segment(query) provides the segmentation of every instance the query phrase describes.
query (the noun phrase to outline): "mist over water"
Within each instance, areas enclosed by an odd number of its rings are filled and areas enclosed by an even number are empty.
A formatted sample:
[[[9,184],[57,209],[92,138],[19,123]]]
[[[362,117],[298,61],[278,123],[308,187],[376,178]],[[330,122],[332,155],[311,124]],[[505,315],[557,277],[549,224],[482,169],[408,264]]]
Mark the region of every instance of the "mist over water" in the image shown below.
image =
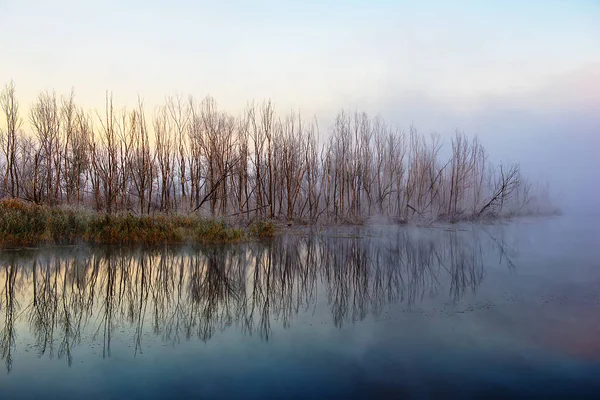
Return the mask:
[[[451,224],[423,228],[373,225],[361,228],[342,227],[318,231],[295,230],[269,241],[221,247],[131,249],[75,247],[4,252],[0,256],[1,305],[0,353],[7,373],[0,374],[0,384],[9,398],[53,397],[68,398],[159,398],[172,395],[229,398],[309,396],[349,398],[408,395],[414,397],[447,396],[479,397],[491,394],[560,397],[569,393],[585,396],[599,389],[600,326],[594,317],[600,308],[600,271],[595,249],[600,230],[588,220],[569,216],[540,219],[522,219],[509,223],[489,225]],[[32,386],[32,375],[41,383]]]

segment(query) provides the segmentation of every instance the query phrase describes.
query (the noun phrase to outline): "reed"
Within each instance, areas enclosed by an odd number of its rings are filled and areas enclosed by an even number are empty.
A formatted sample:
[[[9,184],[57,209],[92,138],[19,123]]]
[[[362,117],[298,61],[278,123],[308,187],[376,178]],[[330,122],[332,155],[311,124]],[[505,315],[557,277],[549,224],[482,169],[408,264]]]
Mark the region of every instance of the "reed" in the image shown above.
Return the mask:
[[[168,215],[163,214],[138,216],[130,213],[112,214],[93,212],[88,210],[65,207],[54,207],[39,205],[15,199],[5,199],[0,201],[0,248],[11,248],[44,245],[63,245],[84,243],[107,244],[143,244],[148,245],[194,243],[211,243],[215,244],[232,243],[250,239],[258,235],[223,221],[207,219],[194,216]]]

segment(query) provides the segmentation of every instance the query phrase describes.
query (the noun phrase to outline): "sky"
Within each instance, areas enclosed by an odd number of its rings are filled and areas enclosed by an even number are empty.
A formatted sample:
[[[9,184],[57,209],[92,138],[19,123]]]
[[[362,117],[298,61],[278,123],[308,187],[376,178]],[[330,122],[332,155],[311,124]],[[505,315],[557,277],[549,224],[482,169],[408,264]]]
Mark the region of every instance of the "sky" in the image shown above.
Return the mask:
[[[316,116],[325,131],[340,109],[365,111],[405,128],[412,124],[424,133],[437,132],[448,138],[456,129],[481,138],[495,162],[518,162],[534,179],[547,180],[574,210],[600,204],[599,155],[600,137],[600,0],[546,1],[355,1],[274,1],[111,0],[97,1],[59,0],[0,0],[0,84],[14,79],[22,106],[26,110],[41,90],[53,90],[62,95],[74,88],[78,102],[88,108],[102,108],[106,89],[113,91],[116,105],[134,106],[139,94],[149,106],[160,104],[168,94],[180,93],[197,97],[213,96],[222,108],[239,113],[249,100],[272,99],[279,111],[297,110],[306,116]]]

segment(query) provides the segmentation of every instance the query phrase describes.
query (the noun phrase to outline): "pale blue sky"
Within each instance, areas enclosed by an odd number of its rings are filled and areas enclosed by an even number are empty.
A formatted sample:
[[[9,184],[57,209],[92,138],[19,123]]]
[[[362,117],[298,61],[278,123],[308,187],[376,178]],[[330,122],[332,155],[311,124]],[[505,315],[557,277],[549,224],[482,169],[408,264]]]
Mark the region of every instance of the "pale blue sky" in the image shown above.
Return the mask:
[[[210,93],[221,106],[234,112],[242,109],[247,100],[272,98],[280,110],[298,109],[306,116],[316,115],[324,126],[342,108],[366,110],[406,127],[412,122],[422,130],[449,133],[457,128],[480,135],[500,160],[516,158],[535,175],[548,170],[546,154],[557,154],[568,148],[581,173],[600,166],[594,150],[600,148],[597,111],[600,107],[600,1],[297,1],[239,1],[233,2],[134,0],[77,1],[73,0],[0,0],[0,76],[4,82],[14,79],[25,109],[42,89],[66,93],[74,86],[79,102],[88,107],[102,107],[105,90],[113,90],[118,105],[133,105],[139,93],[151,107],[176,91],[201,98]]]
[[[282,107],[306,108],[312,111],[364,103],[367,107],[385,97],[399,96],[404,92],[422,94],[452,103],[457,107],[473,107],[482,96],[503,95],[534,90],[564,76],[583,71],[600,63],[600,1],[425,1],[421,2],[383,1],[239,1],[235,2],[159,1],[0,0],[0,44],[2,51],[0,76],[15,79],[23,94],[29,95],[45,87],[66,93],[73,85],[82,100],[101,103],[104,90],[108,89],[129,102],[135,101],[136,94],[158,101],[167,93],[177,91],[202,96],[209,93],[225,106],[238,107],[248,99],[271,97]]]

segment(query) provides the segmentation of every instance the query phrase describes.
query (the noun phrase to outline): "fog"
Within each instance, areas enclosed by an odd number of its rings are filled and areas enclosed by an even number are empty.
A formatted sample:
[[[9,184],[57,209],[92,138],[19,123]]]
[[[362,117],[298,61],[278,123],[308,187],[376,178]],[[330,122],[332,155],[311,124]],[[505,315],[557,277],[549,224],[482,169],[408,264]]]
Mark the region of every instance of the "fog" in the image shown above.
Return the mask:
[[[600,158],[597,153],[600,148],[600,116],[597,111],[600,104],[600,64],[592,67],[558,77],[554,83],[529,91],[501,96],[491,96],[473,101],[473,108],[461,110],[448,105],[452,99],[435,99],[422,94],[398,95],[394,98],[388,98],[373,106],[373,110],[380,109],[387,118],[391,117],[407,128],[410,122],[423,131],[436,131],[448,138],[458,129],[470,135],[477,135],[490,151],[490,159],[495,162],[518,162],[527,176],[540,183],[548,183],[554,196],[565,212],[580,214],[597,213],[597,206],[600,202],[600,185],[597,175],[600,165]]]

